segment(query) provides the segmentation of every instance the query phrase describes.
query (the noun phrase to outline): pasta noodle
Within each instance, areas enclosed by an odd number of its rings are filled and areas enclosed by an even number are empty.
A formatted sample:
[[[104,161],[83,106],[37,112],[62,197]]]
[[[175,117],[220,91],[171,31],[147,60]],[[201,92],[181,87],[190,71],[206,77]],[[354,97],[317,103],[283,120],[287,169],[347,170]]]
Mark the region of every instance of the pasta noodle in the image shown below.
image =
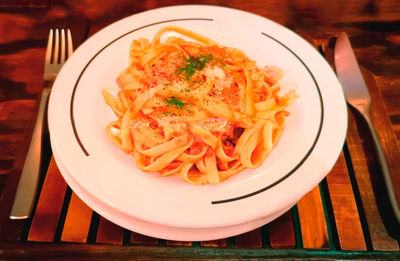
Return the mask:
[[[279,95],[279,81],[283,75],[281,69],[271,66],[260,68],[240,50],[222,46],[206,37],[182,28],[171,26],[160,29],[151,42],[142,38],[132,42],[129,52],[129,66],[117,77],[118,93],[115,97],[105,87],[102,91],[105,101],[118,118],[107,125],[106,130],[108,139],[125,152],[133,155],[137,166],[145,172],[159,172],[162,176],[179,175],[185,181],[191,184],[218,184],[246,168],[256,168],[261,165],[280,138],[288,112],[284,110],[298,97],[293,90],[283,96]],[[173,31],[194,40],[187,41],[177,37],[169,37],[162,43],[161,38],[166,31]]]

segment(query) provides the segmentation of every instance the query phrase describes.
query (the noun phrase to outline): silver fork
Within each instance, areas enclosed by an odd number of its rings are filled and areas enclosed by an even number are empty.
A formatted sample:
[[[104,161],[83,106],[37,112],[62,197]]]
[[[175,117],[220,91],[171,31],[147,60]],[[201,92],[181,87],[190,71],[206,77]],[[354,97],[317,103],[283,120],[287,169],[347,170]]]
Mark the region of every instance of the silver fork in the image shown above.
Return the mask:
[[[40,176],[42,148],[42,142],[44,123],[44,118],[48,100],[52,86],[58,73],[64,64],[67,58],[71,56],[73,52],[72,37],[69,29],[54,30],[50,29],[45,59],[44,74],[44,85],[40,100],[37,118],[35,124],[30,145],[25,162],[10,215],[10,219],[24,219],[29,218],[36,197],[36,193]]]

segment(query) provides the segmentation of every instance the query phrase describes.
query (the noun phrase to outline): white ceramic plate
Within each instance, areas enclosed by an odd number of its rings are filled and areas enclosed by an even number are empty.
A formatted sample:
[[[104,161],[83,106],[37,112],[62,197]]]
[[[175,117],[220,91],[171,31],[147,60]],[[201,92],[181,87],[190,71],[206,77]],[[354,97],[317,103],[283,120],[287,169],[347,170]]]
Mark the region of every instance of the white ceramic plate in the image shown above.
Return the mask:
[[[116,223],[135,231],[137,226],[131,226],[125,221],[131,219],[150,223],[156,226],[186,229],[208,229],[235,226],[262,219],[266,222],[284,209],[290,208],[306,193],[316,186],[328,173],[333,166],[342,148],[347,126],[347,112],[343,93],[335,75],[329,66],[315,49],[293,32],[267,19],[238,10],[211,6],[175,6],[152,10],[131,16],[106,27],[82,44],[64,66],[54,85],[49,104],[49,123],[52,147],[57,155],[57,163],[64,165],[62,173],[73,190],[94,209]],[[285,130],[278,144],[261,167],[254,170],[246,170],[218,185],[194,186],[184,182],[178,177],[160,177],[156,174],[142,172],[135,165],[133,158],[121,151],[107,140],[104,129],[115,117],[103,100],[101,89],[105,87],[114,87],[117,75],[127,66],[129,46],[133,39],[144,37],[152,39],[157,30],[168,25],[180,26],[202,34],[224,45],[242,49],[250,58],[257,61],[258,66],[273,65],[283,68],[285,75],[282,84],[282,93],[294,88],[300,97],[289,109],[290,115],[287,119]],[[161,233],[152,236],[164,237]]]
[[[135,218],[108,206],[100,200],[93,197],[82,188],[79,184],[69,177],[73,176],[68,172],[59,159],[58,155],[54,152],[54,156],[57,162],[59,168],[69,185],[74,188],[74,192],[80,195],[84,195],[85,203],[103,217],[126,228],[141,234],[157,238],[184,241],[204,241],[225,238],[247,232],[257,228],[271,221],[290,209],[283,209],[278,212],[268,216],[236,225],[210,228],[186,228],[166,226],[161,225],[148,222]]]

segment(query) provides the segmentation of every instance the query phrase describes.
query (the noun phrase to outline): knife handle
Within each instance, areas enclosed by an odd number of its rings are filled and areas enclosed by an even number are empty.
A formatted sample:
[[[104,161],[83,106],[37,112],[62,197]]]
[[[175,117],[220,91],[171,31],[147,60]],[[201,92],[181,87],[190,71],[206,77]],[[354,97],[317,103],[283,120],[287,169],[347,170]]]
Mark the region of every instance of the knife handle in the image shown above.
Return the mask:
[[[391,179],[389,169],[384,152],[383,151],[381,144],[378,137],[374,126],[371,120],[370,115],[369,113],[363,113],[364,118],[365,118],[370,130],[373,140],[375,147],[376,152],[383,176],[387,191],[389,200],[391,204],[394,214],[398,223],[400,223],[400,209],[395,196],[395,193]]]
[[[31,213],[36,195],[40,175],[42,148],[42,138],[43,134],[45,110],[50,92],[50,88],[44,88],[41,95],[37,118],[35,123],[31,141],[20,179],[10,215],[10,219],[28,219]]]

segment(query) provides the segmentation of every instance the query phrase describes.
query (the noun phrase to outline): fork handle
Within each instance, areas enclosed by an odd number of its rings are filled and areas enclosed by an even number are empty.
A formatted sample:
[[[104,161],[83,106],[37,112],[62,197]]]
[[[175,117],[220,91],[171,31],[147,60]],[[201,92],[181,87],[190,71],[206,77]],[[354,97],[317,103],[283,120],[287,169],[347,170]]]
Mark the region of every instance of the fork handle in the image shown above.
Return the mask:
[[[384,152],[383,151],[382,147],[377,134],[370,117],[369,113],[363,113],[364,117],[365,118],[370,130],[373,140],[375,146],[375,150],[379,161],[385,184],[390,203],[396,219],[399,224],[400,224],[400,209],[398,203],[396,199],[395,191],[393,185],[389,169]]]
[[[37,118],[34,127],[32,138],[24,165],[19,183],[14,200],[10,216],[11,219],[28,219],[31,213],[36,196],[40,175],[42,148],[42,142],[45,110],[50,92],[50,88],[44,88],[41,95]]]

